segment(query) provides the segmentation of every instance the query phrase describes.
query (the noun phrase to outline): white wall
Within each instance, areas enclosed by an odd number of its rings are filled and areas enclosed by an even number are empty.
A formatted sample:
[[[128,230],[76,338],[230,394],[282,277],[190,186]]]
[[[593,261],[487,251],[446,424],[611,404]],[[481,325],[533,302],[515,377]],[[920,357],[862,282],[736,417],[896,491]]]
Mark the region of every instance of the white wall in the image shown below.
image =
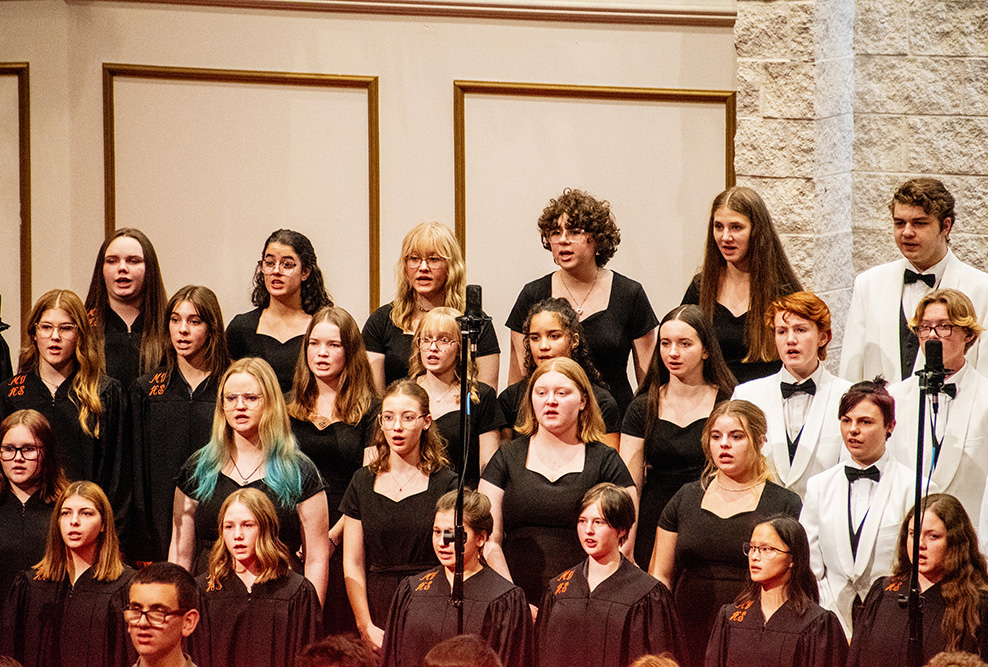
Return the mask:
[[[28,61],[31,81],[33,245],[33,299],[52,287],[70,287],[84,296],[104,227],[102,70],[104,63],[377,76],[380,96],[380,290],[382,302],[393,294],[392,269],[405,230],[424,219],[454,223],[453,81],[468,80],[722,90],[735,89],[735,54],[732,28],[390,16],[115,3],[68,3],[58,0],[0,2],[0,62]],[[227,319],[247,308],[247,278],[266,234],[282,225],[311,233],[332,294],[360,320],[368,314],[366,96],[363,92],[236,84],[161,83],[130,79],[115,83],[117,226],[145,227],[159,248],[168,291],[199,280],[219,292]],[[697,263],[709,202],[724,184],[723,111],[686,105],[504,99],[469,97],[466,107],[466,229],[470,279],[484,281],[487,308],[500,324],[522,283],[553,268],[538,242],[534,224],[543,206],[565,186],[583,187],[611,201],[625,238],[612,267],[644,282],[659,315],[677,302]],[[10,239],[10,201],[0,197],[2,239]],[[4,314],[9,322],[17,300],[4,277]],[[3,129],[0,164],[9,178],[9,129]],[[4,86],[0,103],[6,109],[10,99]],[[289,125],[273,143],[270,132]]]

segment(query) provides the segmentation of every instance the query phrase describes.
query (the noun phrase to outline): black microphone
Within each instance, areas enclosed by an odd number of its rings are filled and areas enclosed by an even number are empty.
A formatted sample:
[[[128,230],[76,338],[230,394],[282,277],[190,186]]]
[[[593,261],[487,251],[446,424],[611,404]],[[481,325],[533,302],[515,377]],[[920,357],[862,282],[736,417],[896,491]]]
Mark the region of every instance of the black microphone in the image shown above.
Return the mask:
[[[468,284],[466,287],[466,306],[464,314],[468,317],[482,317],[482,289],[481,285],[475,284]]]
[[[925,371],[927,383],[926,391],[931,400],[932,409],[935,415],[938,411],[938,398],[940,389],[946,377],[943,361],[943,355],[942,340],[932,339],[925,342],[924,353],[926,357]]]
[[[926,360],[925,370],[929,372],[944,372],[943,359],[943,354],[942,341],[936,339],[932,339],[927,341],[924,349]]]

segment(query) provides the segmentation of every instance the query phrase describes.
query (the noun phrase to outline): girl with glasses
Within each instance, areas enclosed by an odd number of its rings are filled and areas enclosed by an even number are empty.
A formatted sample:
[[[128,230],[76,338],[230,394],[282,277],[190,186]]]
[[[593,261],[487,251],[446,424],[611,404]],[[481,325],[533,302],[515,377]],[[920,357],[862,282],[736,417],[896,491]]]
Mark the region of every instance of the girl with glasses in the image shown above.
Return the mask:
[[[216,295],[206,287],[190,285],[182,288],[171,297],[166,307],[170,344],[167,349],[165,365],[139,378],[131,388],[131,412],[133,421],[135,522],[140,522],[140,539],[134,539],[127,548],[129,557],[142,561],[159,561],[167,557],[172,527],[172,515],[176,474],[189,456],[209,441],[219,381],[229,364],[222,313]]]
[[[460,402],[461,384],[464,379],[460,378],[461,328],[456,319],[461,313],[451,308],[439,307],[430,311],[419,321],[413,340],[413,351],[409,361],[409,375],[429,394],[431,413],[436,428],[447,444],[447,452],[453,471],[466,476],[466,484],[475,487],[484,468],[497,449],[504,420],[493,388],[476,380],[476,368],[469,368],[466,380],[470,397],[471,439],[466,470],[463,459],[464,454],[460,428]]]
[[[397,287],[394,300],[373,312],[364,325],[363,335],[376,385],[381,392],[386,385],[409,375],[409,360],[414,352],[412,338],[419,321],[431,309],[443,306],[463,311],[466,305],[466,269],[462,251],[456,238],[448,228],[437,222],[423,222],[411,229],[403,240],[400,256],[395,267]],[[497,388],[500,350],[493,327],[488,321],[481,332],[477,347],[477,380]]]
[[[58,497],[49,520],[46,552],[39,563],[18,575],[7,598],[0,630],[0,654],[12,655],[27,667],[58,665],[62,667],[127,667],[135,662],[122,611],[127,605],[129,583],[135,572],[122,563],[110,502],[97,484],[83,481],[70,484]]]
[[[91,326],[79,297],[69,290],[51,290],[40,297],[27,318],[18,374],[0,386],[0,417],[5,417],[18,410],[33,409],[45,416],[54,431],[61,461],[68,479],[94,481],[104,489],[114,506],[118,522],[123,525],[130,493],[130,458],[124,433],[124,403],[120,382],[106,375],[104,359],[97,331]]]
[[[128,390],[133,382],[139,375],[153,371],[162,363],[167,345],[164,327],[166,294],[155,249],[148,237],[138,229],[126,228],[118,230],[103,242],[98,252],[85,304],[86,312],[105,354],[107,375],[119,380],[124,390]]]
[[[220,507],[218,529],[220,534],[210,552],[208,572],[197,578],[201,596],[202,627],[197,635],[200,655],[199,665],[263,665],[267,667],[294,667],[296,655],[308,644],[321,638],[321,611],[315,588],[306,578],[291,569],[288,547],[278,537],[279,524],[275,506],[265,494],[256,489],[246,488],[229,495]]]
[[[839,620],[834,612],[820,608],[817,582],[810,566],[809,545],[805,530],[796,519],[786,516],[777,516],[757,525],[742,550],[748,557],[749,581],[735,601],[721,608],[706,655],[706,667],[776,666],[781,667],[844,667],[847,656],[847,643]]]
[[[433,426],[428,393],[414,381],[406,379],[391,384],[382,398],[379,428],[372,442],[376,452],[371,463],[354,474],[340,507],[344,517],[344,568],[347,592],[359,632],[379,652],[382,646],[389,605],[396,589],[403,578],[435,566],[437,561],[429,542],[435,504],[442,495],[456,487],[457,477],[448,467],[444,441]]]
[[[178,474],[174,498],[173,530],[168,559],[197,575],[206,571],[209,552],[219,536],[217,529],[221,506],[230,494],[247,487],[257,489],[269,497],[276,507],[283,542],[289,546],[292,569],[303,573],[313,584],[322,603],[326,589],[329,548],[327,504],[323,481],[311,460],[300,451],[290,428],[289,416],[273,370],[261,359],[249,357],[234,362],[223,375],[214,411],[211,440],[184,463]]]
[[[330,544],[329,579],[327,597],[333,604],[327,605],[326,628],[330,635],[357,629],[347,604],[343,572],[343,515],[338,509],[351,479],[373,452],[368,446],[378,425],[377,419],[379,404],[359,327],[347,311],[338,307],[327,307],[314,314],[306,331],[296,368],[291,401],[288,405],[292,429],[301,450],[312,459],[326,483],[330,526],[329,536]]]
[[[56,499],[68,484],[61,467],[54,432],[46,419],[36,410],[19,410],[0,422],[0,463],[2,470],[0,477],[0,563],[5,564],[0,571],[0,600],[5,597],[16,575],[39,561],[44,554],[46,535],[50,516]]]
[[[253,311],[235,316],[227,328],[227,341],[231,358],[260,357],[269,363],[275,371],[281,390],[286,393],[291,389],[295,366],[302,344],[303,335],[313,314],[321,308],[334,305],[327,291],[312,243],[305,235],[292,230],[278,229],[268,237],[254,272],[251,300],[255,307]]]

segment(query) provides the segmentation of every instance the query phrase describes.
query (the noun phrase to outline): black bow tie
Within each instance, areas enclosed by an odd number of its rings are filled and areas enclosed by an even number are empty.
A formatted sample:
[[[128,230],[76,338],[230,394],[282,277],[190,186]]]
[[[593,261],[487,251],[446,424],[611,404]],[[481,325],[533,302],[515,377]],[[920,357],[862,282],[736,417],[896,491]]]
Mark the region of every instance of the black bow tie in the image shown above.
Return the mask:
[[[880,481],[880,471],[874,464],[868,468],[863,470],[850,466],[845,466],[845,474],[849,483],[852,483],[860,479],[870,479],[877,483]]]
[[[920,281],[924,282],[928,287],[932,288],[935,286],[936,278],[935,274],[919,274],[907,268],[904,270],[904,284],[911,284]]]
[[[948,396],[952,399],[956,398],[956,394],[957,388],[955,383],[949,383],[951,384],[946,384],[940,389],[940,393],[946,394]]]
[[[809,395],[815,395],[816,385],[812,379],[809,379],[801,383],[793,383],[781,382],[780,388],[783,399],[787,399],[798,393],[803,392]]]

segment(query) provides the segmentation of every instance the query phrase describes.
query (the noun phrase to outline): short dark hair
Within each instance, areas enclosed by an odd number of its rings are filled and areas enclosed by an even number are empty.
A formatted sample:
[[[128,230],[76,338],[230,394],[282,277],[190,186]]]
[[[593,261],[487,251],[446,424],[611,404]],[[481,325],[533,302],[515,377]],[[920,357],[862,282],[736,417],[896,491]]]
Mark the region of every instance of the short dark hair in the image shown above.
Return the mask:
[[[587,491],[583,497],[580,507],[580,512],[595,503],[599,504],[602,517],[614,530],[625,533],[621,543],[623,543],[635,522],[636,514],[633,500],[626,490],[612,483],[604,482],[596,485]]]
[[[955,199],[940,180],[932,178],[925,177],[912,179],[902,184],[893,195],[888,208],[894,215],[894,208],[896,204],[921,207],[926,214],[935,216],[941,224],[948,218],[955,221]]]
[[[376,667],[377,663],[371,648],[364,640],[352,634],[330,635],[319,641],[308,645],[296,658],[295,667]]]
[[[471,634],[450,637],[435,645],[426,655],[421,663],[422,667],[504,667],[497,654],[484,639],[477,635]]]
[[[886,388],[887,382],[883,377],[877,377],[873,380],[854,383],[840,399],[838,417],[842,418],[862,401],[867,399],[878,407],[887,426],[895,422],[895,400],[888,392]]]
[[[176,564],[168,562],[155,562],[138,571],[131,581],[130,587],[136,584],[169,584],[175,587],[180,608],[185,609],[195,609],[198,595],[196,582],[190,573],[182,567]]]

